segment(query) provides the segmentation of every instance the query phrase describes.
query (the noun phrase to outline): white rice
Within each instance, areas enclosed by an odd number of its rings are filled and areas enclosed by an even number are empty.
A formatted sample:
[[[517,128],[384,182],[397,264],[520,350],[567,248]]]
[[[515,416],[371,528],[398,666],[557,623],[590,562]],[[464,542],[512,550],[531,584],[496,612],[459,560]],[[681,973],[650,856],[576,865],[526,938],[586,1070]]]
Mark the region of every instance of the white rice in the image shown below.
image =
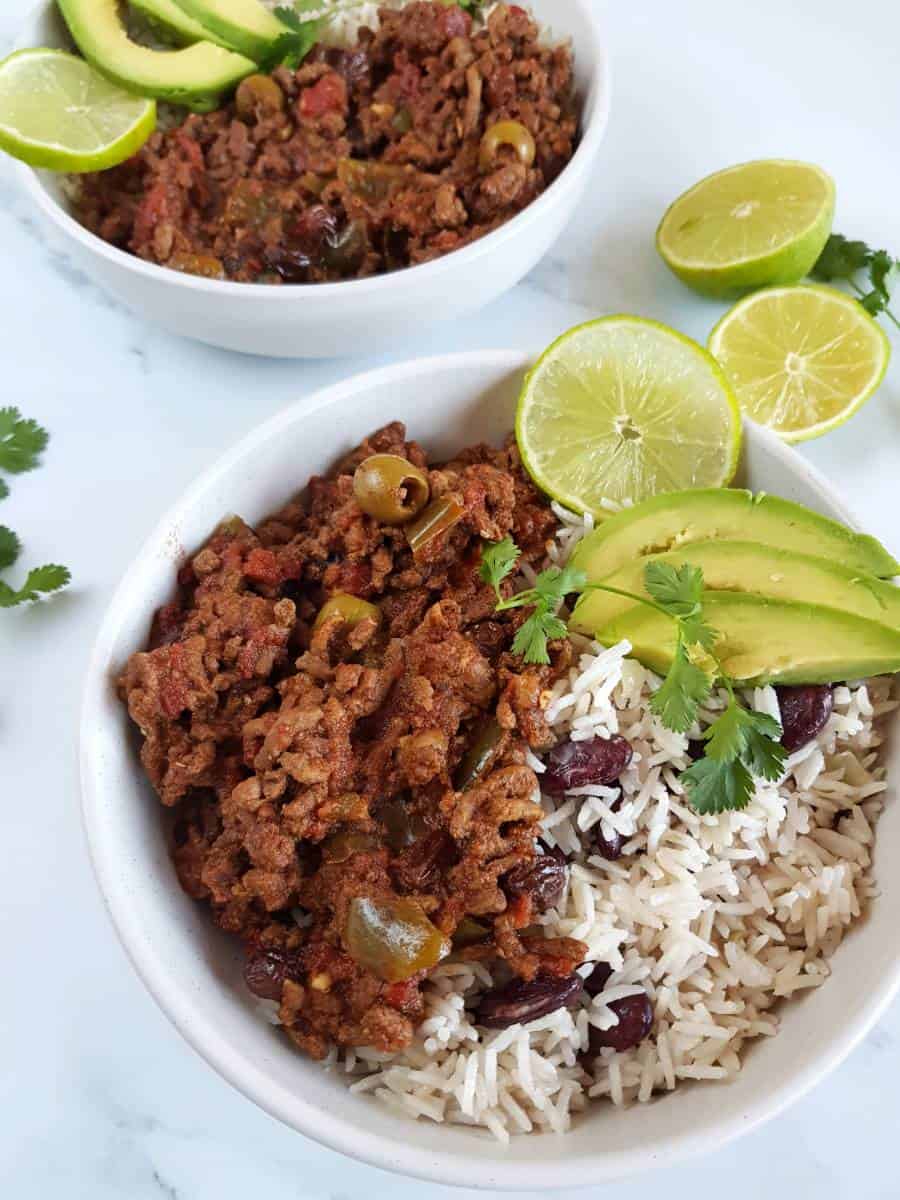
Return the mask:
[[[351,1077],[350,1090],[371,1095],[405,1116],[470,1126],[505,1142],[521,1132],[564,1132],[591,1098],[603,1097],[619,1106],[648,1101],[656,1092],[675,1090],[682,1080],[727,1080],[737,1075],[746,1043],[777,1033],[779,1002],[823,983],[830,973],[829,959],[876,892],[870,871],[875,825],[886,785],[877,752],[881,742],[876,720],[895,709],[891,679],[881,678],[835,688],[833,713],[817,740],[790,756],[779,784],[759,782],[747,810],[715,816],[700,816],[687,804],[677,777],[688,764],[688,737],[663,728],[647,704],[660,680],[629,656],[628,642],[608,649],[575,635],[576,663],[548,697],[546,716],[561,739],[621,733],[633,746],[633,760],[621,779],[622,801],[614,811],[615,789],[583,786],[556,800],[544,796],[544,839],[571,857],[570,880],[560,907],[537,918],[547,936],[571,936],[587,943],[589,960],[608,962],[614,970],[603,992],[574,1010],[562,1009],[530,1023],[495,1032],[474,1027],[469,1011],[493,979],[483,964],[444,962],[425,984],[425,1017],[410,1048],[392,1057],[361,1048],[332,1063]],[[618,1022],[612,1002],[645,990],[656,1013],[653,1032],[638,1048],[621,1054],[606,1049],[591,1061],[586,1054],[590,1025],[606,1030]],[[561,524],[552,557],[562,561],[592,523],[557,509]],[[592,831],[598,823],[627,838],[624,857],[610,863],[591,852]],[[778,695],[769,687],[746,691],[745,703],[778,717]],[[699,725],[712,721],[725,699],[712,696]],[[539,777],[544,765],[532,755],[529,760]]]

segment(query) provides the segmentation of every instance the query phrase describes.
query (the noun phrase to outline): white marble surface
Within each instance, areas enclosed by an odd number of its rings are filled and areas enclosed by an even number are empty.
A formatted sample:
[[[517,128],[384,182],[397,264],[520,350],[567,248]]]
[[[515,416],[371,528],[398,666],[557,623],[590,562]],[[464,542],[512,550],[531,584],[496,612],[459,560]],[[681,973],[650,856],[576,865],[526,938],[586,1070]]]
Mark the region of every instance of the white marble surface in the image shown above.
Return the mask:
[[[237,1200],[245,1195],[316,1200],[441,1200],[452,1191],[394,1178],[341,1158],[280,1127],[227,1086],[184,1045],[141,988],[114,938],[89,872],[79,824],[76,773],[76,711],[88,649],[113,585],[159,513],[215,455],[283,404],[372,360],[301,364],[240,358],[174,339],[140,324],[51,247],[3,166],[0,171],[0,329],[5,381],[2,398],[49,425],[54,437],[42,471],[16,480],[0,519],[25,535],[28,561],[62,559],[74,570],[74,587],[50,606],[0,614],[0,813],[5,849],[0,888],[2,1070],[0,1076],[0,1194],[11,1199]],[[568,325],[608,310],[655,316],[703,338],[721,309],[693,298],[669,277],[653,253],[652,231],[667,201],[702,174],[733,161],[780,154],[820,161],[838,180],[838,228],[900,251],[900,160],[896,154],[900,9],[893,0],[756,0],[751,6],[711,0],[619,0],[607,13],[616,71],[613,119],[590,197],[555,253],[513,293],[469,321],[434,331],[392,351],[390,358],[476,347],[541,347]],[[900,1090],[900,1005],[896,1005],[846,1064],[781,1120],[698,1162],[615,1186],[621,1200],[655,1197],[743,1200],[816,1192],[833,1200],[872,1200],[900,1195],[894,1157]],[[835,478],[869,529],[898,549],[900,370],[896,365],[880,394],[850,425],[803,451]],[[7,0],[0,12],[0,44],[10,41],[29,0]]]

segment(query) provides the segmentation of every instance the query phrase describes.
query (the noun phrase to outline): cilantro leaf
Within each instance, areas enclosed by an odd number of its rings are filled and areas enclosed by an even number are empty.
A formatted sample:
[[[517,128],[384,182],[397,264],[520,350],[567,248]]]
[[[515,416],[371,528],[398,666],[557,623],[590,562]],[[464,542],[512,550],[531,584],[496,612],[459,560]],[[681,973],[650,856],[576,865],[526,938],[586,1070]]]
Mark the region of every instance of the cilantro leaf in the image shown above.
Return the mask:
[[[780,724],[767,714],[751,712],[751,722],[747,729],[746,742],[743,760],[753,775],[774,782],[781,778],[788,753],[781,743],[782,728]]]
[[[306,22],[301,19],[301,14],[318,13],[324,6],[326,0],[293,0],[292,4],[277,6],[274,10],[275,16],[285,25],[294,32],[302,32]]]
[[[746,750],[750,714],[737,701],[736,697],[732,695],[726,708],[707,730],[704,736],[706,740],[706,757],[725,763],[732,762],[741,757]]]
[[[507,535],[500,542],[484,543],[481,550],[481,562],[479,568],[479,577],[493,588],[500,602],[502,598],[499,588],[501,583],[513,570],[520,556],[521,552],[511,537]]]
[[[550,660],[546,644],[550,640],[566,636],[567,628],[564,622],[554,614],[547,611],[543,605],[538,605],[533,612],[521,625],[515,636],[512,647],[513,653],[521,655],[527,664],[549,664]]]
[[[682,632],[685,642],[689,645],[698,645],[707,650],[711,650],[714,646],[718,637],[717,631],[706,621],[700,608],[696,614],[685,616],[680,623]]]
[[[701,569],[685,563],[678,567],[652,559],[647,563],[644,573],[644,584],[649,595],[673,616],[681,617],[693,614],[701,602],[703,590],[703,574]]]
[[[585,573],[568,564],[561,569],[555,565],[541,572],[536,578],[534,589],[535,594],[549,605],[556,606],[568,595],[574,592],[580,592],[584,587],[587,581]]]
[[[877,316],[886,311],[890,300],[890,289],[892,285],[892,276],[896,272],[897,264],[890,254],[883,250],[879,250],[872,255],[869,265],[869,277],[871,285],[871,290],[860,297],[860,304],[873,316]]]
[[[900,329],[900,324],[889,308],[892,287],[900,264],[887,250],[873,250],[863,241],[851,241],[839,234],[833,234],[829,238],[823,251],[810,273],[812,277],[828,282],[836,279],[847,281],[856,293],[862,306],[874,317],[884,314]],[[854,277],[864,270],[868,271],[870,289],[865,292]]]
[[[727,811],[744,809],[752,797],[754,785],[751,773],[740,760],[728,762],[706,757],[695,762],[681,774],[681,780],[684,785],[692,807],[701,814],[715,814]]]
[[[873,253],[864,241],[851,241],[839,234],[831,234],[828,239],[822,253],[810,272],[811,277],[827,282],[837,279],[851,279],[854,275],[868,266]]]
[[[697,717],[699,706],[708,698],[713,680],[690,660],[684,641],[679,638],[673,663],[662,685],[650,698],[650,710],[659,717],[665,727],[676,732],[685,733],[693,724]]]
[[[0,570],[13,565],[19,556],[21,549],[21,543],[15,532],[4,526],[0,526]]]
[[[680,629],[685,645],[699,644],[705,649],[711,649],[716,639],[716,633],[703,618],[702,603],[704,584],[702,569],[685,563],[678,567],[652,559],[645,567],[644,587],[660,608],[679,621]]]
[[[11,608],[26,602],[35,601],[46,595],[59,590],[67,585],[71,578],[70,572],[64,567],[54,564],[50,564],[30,570],[23,585],[18,591],[0,580],[0,608]]]
[[[12,407],[0,408],[0,468],[15,474],[32,470],[38,465],[39,457],[49,441],[49,434],[36,421],[23,418],[18,409]]]
[[[259,70],[264,73],[270,73],[280,65],[295,70],[321,38],[327,23],[327,18],[303,20],[300,13],[314,11],[322,7],[321,3],[313,3],[308,0],[302,0],[293,7],[280,6],[275,9],[275,14],[287,28],[286,32],[278,37],[259,63]]]

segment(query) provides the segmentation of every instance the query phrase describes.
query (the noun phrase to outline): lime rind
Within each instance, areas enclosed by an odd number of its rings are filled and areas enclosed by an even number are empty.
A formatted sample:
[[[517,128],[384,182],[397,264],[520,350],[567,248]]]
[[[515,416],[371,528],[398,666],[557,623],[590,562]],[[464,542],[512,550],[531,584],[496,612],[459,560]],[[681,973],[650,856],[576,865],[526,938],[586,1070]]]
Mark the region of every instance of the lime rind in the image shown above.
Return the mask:
[[[705,177],[682,194],[668,207],[656,231],[656,247],[661,257],[677,277],[694,290],[711,297],[733,296],[761,286],[795,284],[809,273],[824,247],[832,227],[835,204],[835,186],[829,174],[813,164],[779,159],[741,163]],[[716,224],[716,190],[725,191],[732,180],[751,179],[754,174],[759,175],[755,200],[751,181],[745,196],[744,205],[768,204],[771,220],[757,225],[766,231],[765,243],[748,252],[716,255],[716,243],[721,244],[722,223]],[[672,228],[675,221],[694,206],[711,227],[704,253],[687,254],[678,249],[678,239]],[[809,210],[808,220],[794,225],[786,217],[790,207],[789,176],[818,186],[819,196],[815,196],[811,187],[806,198],[794,197],[794,209]],[[729,228],[726,244],[754,227],[748,225]],[[767,172],[774,180],[780,172],[784,179],[781,189],[763,183]]]
[[[734,478],[739,462],[742,438],[740,409],[729,380],[721,367],[704,347],[660,322],[624,314],[615,314],[580,324],[557,338],[542,354],[523,382],[516,414],[516,435],[523,463],[535,483],[550,497],[574,512],[590,512],[597,518],[609,516],[611,504],[637,503],[658,492],[691,487],[725,486]],[[710,447],[718,461],[712,468],[705,464],[695,473],[684,472],[670,478],[665,486],[652,486],[646,481],[625,491],[608,486],[609,474],[603,476],[604,463],[627,454],[620,439],[613,441],[594,435],[594,455],[585,449],[591,440],[584,430],[576,428],[570,433],[566,426],[576,421],[570,405],[560,409],[558,414],[566,439],[561,449],[574,446],[581,452],[573,457],[576,462],[597,459],[596,473],[579,487],[571,487],[571,466],[562,472],[547,466],[548,451],[534,444],[527,424],[535,408],[539,380],[552,366],[568,359],[574,343],[589,331],[625,330],[640,335],[654,334],[670,353],[675,349],[680,356],[679,366],[688,372],[704,373],[708,396],[721,404],[722,437],[695,438],[692,445]],[[688,440],[680,431],[694,419],[688,408],[687,387],[681,397],[669,387],[667,393],[670,411],[665,417],[676,431],[668,442],[661,443],[670,454]],[[648,379],[649,385],[663,387],[669,384],[663,377],[664,366],[657,379]],[[646,362],[648,367],[659,366],[658,362]],[[635,447],[631,457],[640,457]],[[596,345],[587,349],[596,352]]]
[[[795,286],[763,289],[737,302],[715,325],[708,339],[709,350],[719,360],[728,375],[728,366],[725,340],[730,329],[760,305],[808,294],[821,296],[853,317],[857,330],[866,333],[874,352],[871,356],[872,369],[866,382],[851,396],[840,410],[825,418],[800,427],[786,427],[781,423],[763,420],[758,405],[751,404],[739,380],[731,379],[741,409],[748,418],[770,429],[790,445],[814,439],[843,425],[873,396],[882,383],[890,361],[891,343],[882,326],[851,296],[825,284],[803,284]],[[781,322],[786,332],[794,326],[794,322]]]
[[[62,51],[46,48],[19,50],[0,63],[0,149],[33,167],[73,173],[103,170],[115,166],[133,156],[156,128],[156,101],[137,97],[108,82],[82,59]],[[10,112],[10,97],[32,94],[43,100],[31,121],[32,129],[27,132],[11,122],[15,114]],[[47,84],[54,82],[50,73],[41,78],[42,89],[36,92],[34,78],[29,83],[28,76],[43,66],[53,72],[53,63],[58,64],[60,78],[48,93]],[[47,101],[48,94],[57,100],[59,120],[57,137],[37,133],[36,124],[48,128],[58,113]],[[66,144],[60,136],[67,120],[77,146]],[[104,121],[110,128],[110,138],[104,143],[98,125]],[[80,101],[84,112],[71,116],[74,105],[66,100]],[[92,132],[97,134],[96,149],[88,149]],[[121,111],[123,119],[118,124],[111,118],[114,111]],[[66,85],[78,95],[67,96]]]

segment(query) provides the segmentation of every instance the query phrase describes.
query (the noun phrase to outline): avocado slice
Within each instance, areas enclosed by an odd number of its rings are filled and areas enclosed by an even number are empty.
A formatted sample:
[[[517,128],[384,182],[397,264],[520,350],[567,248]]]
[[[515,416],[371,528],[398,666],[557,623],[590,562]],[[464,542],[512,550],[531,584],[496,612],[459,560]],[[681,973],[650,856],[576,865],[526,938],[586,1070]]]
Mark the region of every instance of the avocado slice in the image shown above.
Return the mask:
[[[172,0],[129,0],[130,8],[142,17],[151,28],[162,36],[178,45],[190,45],[199,41],[209,41],[226,48],[230,48],[225,42],[217,37],[188,15]]]
[[[157,51],[141,46],[129,38],[122,22],[116,0],[58,0],[58,4],[74,40],[86,59],[102,74],[128,91],[201,110],[213,109],[222,93],[256,70],[254,62],[208,41],[198,42],[184,49],[168,51]]]
[[[879,622],[900,631],[900,590],[890,583],[823,558],[799,554],[758,543],[735,541],[707,541],[693,543],[666,554],[649,556],[631,561],[603,579],[588,580],[646,597],[644,573],[647,562],[658,561],[677,566],[687,562],[702,569],[705,587],[710,591],[746,592],[770,598],[801,602],[815,602]],[[600,591],[584,592],[576,606],[569,627],[591,635],[632,607],[634,602],[624,597]]]
[[[199,23],[225,45],[240,53],[256,60],[261,59],[280,36],[287,32],[286,26],[258,0],[174,0],[181,10]]]
[[[737,489],[695,489],[661,494],[606,519],[578,545],[571,563],[597,581],[634,559],[656,553],[664,553],[690,543],[711,540],[733,540],[752,541],[798,553],[831,559],[850,569],[888,579],[900,573],[900,565],[875,538],[859,534],[799,504],[761,493],[754,497],[749,491]]]
[[[714,649],[726,673],[743,684],[784,683],[829,683],[900,671],[900,632],[876,621],[820,605],[778,600],[748,594],[717,592],[704,598],[704,615],[721,636]],[[633,656],[656,673],[667,673],[675,650],[675,622],[660,611],[637,604],[602,628],[597,637],[606,646],[626,639],[631,643]]]

